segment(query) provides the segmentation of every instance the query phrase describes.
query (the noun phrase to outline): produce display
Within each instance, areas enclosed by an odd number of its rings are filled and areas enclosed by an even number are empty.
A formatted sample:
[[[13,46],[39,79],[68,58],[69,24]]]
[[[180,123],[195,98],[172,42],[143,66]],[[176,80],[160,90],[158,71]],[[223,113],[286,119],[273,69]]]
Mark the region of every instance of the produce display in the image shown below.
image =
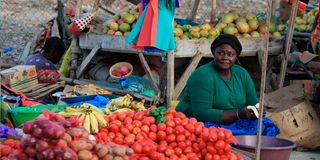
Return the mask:
[[[239,38],[254,38],[265,37],[266,33],[266,28],[265,24],[259,23],[256,15],[251,13],[243,13],[241,14],[236,11],[230,11],[223,14],[218,18],[219,20],[216,25],[212,25],[208,23],[203,24],[198,26],[184,25],[175,24],[174,34],[176,40],[200,39],[213,39],[222,34],[229,34],[237,36]],[[280,37],[281,33],[275,30],[275,25],[271,23],[270,26],[270,33],[275,37]]]
[[[8,139],[4,141],[3,144],[0,144],[0,155],[2,156],[0,156],[3,160],[8,159],[9,154],[11,153],[15,150],[21,150],[20,143],[20,141],[11,139]]]
[[[65,112],[61,112],[59,113],[65,117],[69,117],[76,116],[78,117],[79,124],[83,126],[89,133],[98,133],[99,131],[99,125],[102,127],[107,127],[108,124],[104,118],[104,113],[99,109],[95,106],[87,103],[85,103],[80,106],[76,106],[66,107]]]
[[[166,109],[162,107],[151,107],[147,110],[135,112],[134,111],[120,112],[113,113],[105,117],[109,125],[108,128],[104,128],[98,133],[94,135],[98,143],[105,144],[111,142],[121,145],[127,146],[133,149],[135,154],[129,158],[133,160],[138,159],[153,159],[157,160],[167,159],[174,160],[193,159],[191,160],[204,159],[208,160],[215,159],[226,159],[238,160],[243,159],[241,155],[236,155],[232,153],[230,144],[236,140],[232,135],[231,131],[221,128],[209,127],[211,128],[205,128],[203,123],[198,121],[194,118],[189,118],[180,112],[176,112],[173,108]]]
[[[107,104],[106,109],[106,113],[109,114],[112,112],[116,112],[115,111],[120,112],[129,111],[127,110],[140,111],[145,110],[144,103],[146,102],[143,100],[139,101],[141,102],[135,101],[134,101],[132,96],[128,94],[125,96],[113,99]]]
[[[110,35],[122,35],[126,36],[129,35],[134,25],[137,20],[139,15],[138,13],[139,9],[139,5],[135,8],[127,8],[123,10],[123,11],[116,15],[111,19],[107,21],[103,24],[103,33]]]
[[[304,17],[296,17],[295,19],[295,23],[294,27],[295,31],[304,32],[311,32],[313,28],[313,26],[315,22],[315,16],[319,13],[318,8],[314,8],[316,9],[312,9],[311,11],[304,15]]]

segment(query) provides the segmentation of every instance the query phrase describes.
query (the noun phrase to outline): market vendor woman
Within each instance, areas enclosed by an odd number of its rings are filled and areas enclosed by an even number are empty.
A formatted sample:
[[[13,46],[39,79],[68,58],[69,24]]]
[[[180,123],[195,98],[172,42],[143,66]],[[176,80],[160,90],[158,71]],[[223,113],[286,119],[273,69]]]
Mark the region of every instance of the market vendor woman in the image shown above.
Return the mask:
[[[242,50],[242,45],[236,37],[232,35],[221,35],[214,40],[214,41],[211,45],[211,51],[215,58],[214,60],[207,64],[200,67],[193,72],[189,79],[181,100],[176,109],[176,110],[184,113],[189,117],[195,117],[197,120],[220,126],[222,125],[231,126],[239,120],[256,120],[257,118],[253,111],[246,106],[255,106],[259,101],[257,97],[253,81],[247,71],[239,65],[235,64],[236,61]]]

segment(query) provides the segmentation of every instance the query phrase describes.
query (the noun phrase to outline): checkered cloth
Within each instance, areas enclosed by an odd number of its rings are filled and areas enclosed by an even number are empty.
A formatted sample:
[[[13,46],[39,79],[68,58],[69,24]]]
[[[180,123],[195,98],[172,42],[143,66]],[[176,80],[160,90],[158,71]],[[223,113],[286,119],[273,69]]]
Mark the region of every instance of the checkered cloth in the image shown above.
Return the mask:
[[[68,29],[69,33],[73,35],[74,37],[78,37],[80,35],[81,31],[83,31],[87,26],[94,18],[94,14],[91,14],[91,15],[84,17],[74,21],[69,25]]]

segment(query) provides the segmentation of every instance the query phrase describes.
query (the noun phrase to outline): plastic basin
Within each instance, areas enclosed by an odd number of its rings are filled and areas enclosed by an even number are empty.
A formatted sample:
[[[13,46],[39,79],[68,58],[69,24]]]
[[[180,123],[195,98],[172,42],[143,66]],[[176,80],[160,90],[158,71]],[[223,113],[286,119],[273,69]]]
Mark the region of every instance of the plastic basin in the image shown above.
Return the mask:
[[[260,159],[263,160],[289,160],[292,149],[296,146],[294,142],[288,140],[277,138],[265,136],[261,136],[261,146]],[[257,140],[257,136],[255,135],[243,135],[241,136],[233,136],[237,139],[238,143],[236,144],[232,144],[235,148],[253,153],[255,153],[256,144]]]

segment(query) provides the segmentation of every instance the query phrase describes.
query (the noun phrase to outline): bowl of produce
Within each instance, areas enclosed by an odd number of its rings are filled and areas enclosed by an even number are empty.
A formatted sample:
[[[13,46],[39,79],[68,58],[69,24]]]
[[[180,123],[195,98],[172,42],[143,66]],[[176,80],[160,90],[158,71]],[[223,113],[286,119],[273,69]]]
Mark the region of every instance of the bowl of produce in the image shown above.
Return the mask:
[[[120,62],[115,64],[110,68],[109,73],[111,77],[116,78],[128,77],[132,74],[133,68],[133,67],[130,63],[126,62]]]
[[[261,155],[260,159],[263,160],[273,160],[278,159],[285,160],[289,160],[292,149],[296,147],[295,143],[289,140],[272,137],[266,136],[262,136],[261,139]],[[232,144],[232,146],[238,149],[250,152],[255,153],[256,144],[257,140],[257,136],[255,135],[243,135],[241,136],[234,136],[237,140],[237,144]]]

